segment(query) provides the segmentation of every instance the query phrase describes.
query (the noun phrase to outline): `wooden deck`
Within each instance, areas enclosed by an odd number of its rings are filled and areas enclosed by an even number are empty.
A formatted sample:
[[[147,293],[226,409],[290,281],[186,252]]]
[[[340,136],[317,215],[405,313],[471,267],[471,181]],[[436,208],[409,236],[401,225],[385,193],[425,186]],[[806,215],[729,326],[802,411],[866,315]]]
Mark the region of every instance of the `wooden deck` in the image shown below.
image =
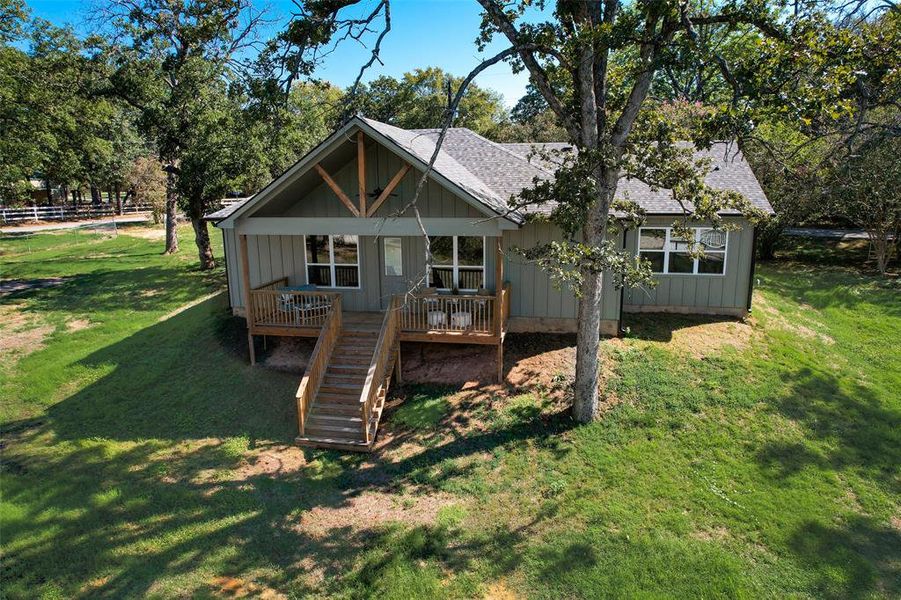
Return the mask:
[[[283,278],[248,291],[248,333],[253,363],[253,335],[298,336],[317,337],[317,342],[296,394],[298,429],[297,444],[368,452],[374,445],[387,393],[392,381],[400,378],[401,341],[495,345],[497,350],[498,379],[502,380],[503,344],[509,307],[509,287],[503,287],[497,295],[439,295],[395,296],[385,312],[343,312],[341,293],[291,290]]]

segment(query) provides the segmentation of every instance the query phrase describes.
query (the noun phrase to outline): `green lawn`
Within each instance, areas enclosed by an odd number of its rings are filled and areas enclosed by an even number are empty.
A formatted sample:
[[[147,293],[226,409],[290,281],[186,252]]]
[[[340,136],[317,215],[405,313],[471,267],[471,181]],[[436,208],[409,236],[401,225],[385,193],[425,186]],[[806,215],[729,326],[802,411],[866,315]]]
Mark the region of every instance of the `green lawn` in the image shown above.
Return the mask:
[[[423,598],[444,597],[898,597],[901,593],[901,353],[901,288],[853,268],[858,256],[817,243],[807,243],[762,266],[751,325],[707,319],[635,315],[628,338],[603,343],[607,407],[600,423],[577,427],[567,418],[553,386],[507,391],[400,387],[381,436],[392,441],[371,457],[293,448],[295,375],[247,366],[243,329],[226,311],[222,272],[199,273],[190,235],[186,229],[181,256],[163,257],[159,241],[123,235],[113,239],[80,233],[0,239],[0,279],[64,278],[58,285],[0,298],[2,441],[0,532],[3,566],[0,597],[246,596]]]

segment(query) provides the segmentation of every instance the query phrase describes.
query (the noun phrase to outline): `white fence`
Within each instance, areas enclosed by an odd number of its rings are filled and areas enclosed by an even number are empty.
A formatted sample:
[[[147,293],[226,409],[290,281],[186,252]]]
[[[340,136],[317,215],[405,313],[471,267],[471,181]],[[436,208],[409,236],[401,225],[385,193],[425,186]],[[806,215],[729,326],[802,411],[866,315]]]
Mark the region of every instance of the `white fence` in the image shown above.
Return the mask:
[[[37,206],[21,208],[0,208],[0,222],[7,223],[17,223],[29,221],[58,221],[113,216],[117,214],[115,204],[102,204],[100,205],[85,205],[77,207],[67,206]],[[122,215],[130,215],[150,212],[152,207],[148,204],[131,204],[122,207]]]

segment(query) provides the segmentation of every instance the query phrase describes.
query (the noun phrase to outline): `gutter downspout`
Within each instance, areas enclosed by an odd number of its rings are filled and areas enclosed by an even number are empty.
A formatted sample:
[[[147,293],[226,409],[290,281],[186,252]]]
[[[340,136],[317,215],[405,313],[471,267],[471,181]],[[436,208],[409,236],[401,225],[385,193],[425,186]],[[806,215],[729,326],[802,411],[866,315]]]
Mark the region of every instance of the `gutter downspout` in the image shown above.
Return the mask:
[[[623,325],[623,316],[624,312],[623,308],[624,300],[624,285],[620,289],[620,301],[618,323],[618,336],[622,337],[625,332]],[[622,243],[622,251],[626,250],[627,231],[623,225],[621,228],[623,240]]]
[[[752,245],[752,252],[751,263],[749,272],[748,289],[746,307],[749,314],[752,310],[752,299],[756,266],[756,257],[758,238],[758,228],[756,224],[753,230]]]

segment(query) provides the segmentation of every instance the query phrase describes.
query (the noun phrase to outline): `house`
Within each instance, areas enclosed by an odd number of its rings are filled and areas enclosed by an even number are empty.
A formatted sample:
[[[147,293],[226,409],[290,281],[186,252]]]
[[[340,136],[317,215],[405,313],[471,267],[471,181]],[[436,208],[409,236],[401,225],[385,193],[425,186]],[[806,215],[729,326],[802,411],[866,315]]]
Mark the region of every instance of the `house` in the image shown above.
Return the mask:
[[[576,330],[577,300],[571,291],[554,287],[546,274],[508,249],[557,240],[562,234],[548,221],[508,209],[508,200],[537,178],[552,177],[552,171],[530,158],[529,144],[496,144],[466,129],[450,129],[417,204],[421,219],[417,220],[409,203],[435,148],[436,130],[407,130],[355,116],[254,197],[207,216],[224,232],[229,298],[235,314],[247,316],[250,355],[253,362],[253,336],[311,336],[319,339],[297,393],[299,443],[357,449],[371,448],[390,379],[400,376],[400,341],[482,344],[495,346],[499,380],[502,376],[504,338],[507,332],[567,332]],[[620,231],[618,243],[650,260],[660,282],[653,290],[605,288],[602,305],[602,333],[615,336],[620,330],[623,312],[657,311],[744,316],[750,308],[754,253],[754,227],[738,213],[725,216],[741,227],[725,233],[700,226],[694,231],[707,248],[704,259],[691,258],[667,228],[681,209],[666,190],[654,190],[637,180],[622,180],[621,191],[648,211],[647,223],[639,230]],[[750,167],[737,150],[718,145],[708,153],[714,165],[707,179],[711,186],[739,190],[759,208],[772,211]],[[434,266],[427,272],[423,228],[429,237]]]

